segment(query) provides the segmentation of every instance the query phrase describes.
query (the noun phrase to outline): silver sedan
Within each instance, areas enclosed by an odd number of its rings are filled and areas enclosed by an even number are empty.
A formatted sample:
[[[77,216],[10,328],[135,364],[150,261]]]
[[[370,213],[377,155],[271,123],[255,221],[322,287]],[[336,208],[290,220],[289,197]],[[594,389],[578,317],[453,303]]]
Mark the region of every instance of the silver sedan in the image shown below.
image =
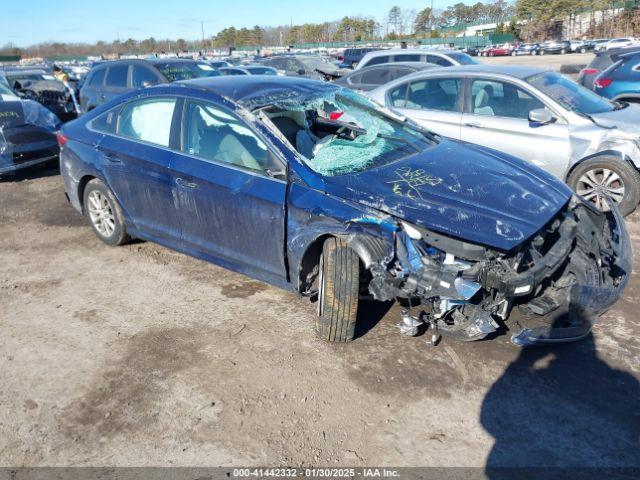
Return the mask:
[[[640,106],[615,103],[601,97],[557,73],[534,67],[473,65],[426,71],[406,76],[372,91],[368,95],[377,102],[441,135],[489,147],[529,161],[562,179],[578,193],[602,210],[607,210],[606,196],[616,201],[625,216],[633,211],[640,200]]]

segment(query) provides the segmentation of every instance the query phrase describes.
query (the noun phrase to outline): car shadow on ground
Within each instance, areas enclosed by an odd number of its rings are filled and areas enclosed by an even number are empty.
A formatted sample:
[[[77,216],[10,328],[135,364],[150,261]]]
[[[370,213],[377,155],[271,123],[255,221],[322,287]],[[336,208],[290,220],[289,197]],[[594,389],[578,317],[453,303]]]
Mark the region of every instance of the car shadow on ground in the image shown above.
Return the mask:
[[[632,468],[636,472],[640,470],[640,384],[631,374],[611,367],[598,357],[594,339],[591,334],[580,342],[553,346],[523,349],[518,357],[492,386],[483,401],[480,419],[482,426],[496,440],[486,462],[486,474],[489,479],[536,478],[628,478],[630,471],[613,471],[612,467]],[[596,470],[603,467],[606,471]]]
[[[394,304],[392,301],[386,302],[371,300],[361,300],[358,309],[354,339],[362,337],[375,327],[386,314],[387,314]]]
[[[59,167],[56,159],[55,164],[52,162],[47,162],[41,165],[37,165],[12,172],[4,173],[0,176],[0,183],[6,183],[23,181],[60,175]]]

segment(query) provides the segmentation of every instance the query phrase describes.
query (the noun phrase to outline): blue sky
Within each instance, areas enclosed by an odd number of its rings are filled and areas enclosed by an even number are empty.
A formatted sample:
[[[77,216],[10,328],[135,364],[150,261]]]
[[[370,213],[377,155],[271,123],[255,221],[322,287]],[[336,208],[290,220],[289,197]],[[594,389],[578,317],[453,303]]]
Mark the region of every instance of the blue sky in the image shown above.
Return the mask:
[[[114,41],[119,35],[122,40],[127,38],[142,39],[147,37],[196,39],[200,37],[200,20],[205,21],[205,35],[210,36],[227,26],[250,27],[254,25],[271,26],[287,24],[293,19],[293,23],[318,22],[335,20],[347,15],[366,15],[381,20],[395,3],[402,8],[418,10],[430,5],[430,0],[278,0],[190,0],[186,1],[146,0],[0,0],[0,45],[10,42],[19,46],[25,46],[46,41],[91,42],[98,40]],[[452,0],[434,0],[434,8],[442,8],[457,2]]]

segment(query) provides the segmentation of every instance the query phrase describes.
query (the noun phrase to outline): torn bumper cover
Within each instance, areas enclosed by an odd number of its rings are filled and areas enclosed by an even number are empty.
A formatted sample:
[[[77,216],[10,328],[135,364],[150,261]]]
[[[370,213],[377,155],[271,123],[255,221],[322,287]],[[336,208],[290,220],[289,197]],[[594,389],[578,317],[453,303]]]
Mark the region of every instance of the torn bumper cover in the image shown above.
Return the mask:
[[[368,288],[376,299],[387,300],[396,297],[419,300],[423,310],[420,316],[432,327],[459,340],[478,340],[497,330],[501,321],[512,333],[511,341],[520,346],[578,340],[589,333],[596,318],[616,302],[627,283],[632,269],[632,254],[631,245],[623,219],[613,202],[611,212],[605,215],[584,202],[574,197],[555,217],[536,234],[512,251],[504,252],[450,238],[401,222],[402,228],[397,232],[394,253],[371,267],[372,279]]]
[[[522,329],[511,336],[512,343],[522,346],[578,340],[588,335],[595,321],[619,299],[631,275],[633,263],[633,255],[631,243],[623,218],[614,202],[608,199],[611,210],[610,214],[598,214],[606,218],[601,237],[587,239],[579,236],[585,234],[584,230],[576,229],[577,245],[574,250],[568,253],[569,267],[574,271],[582,269],[585,276],[564,289],[562,305],[557,309],[548,313],[539,307],[544,304],[545,296],[537,297],[543,301],[534,300],[528,304],[524,304],[525,319],[517,321]],[[542,324],[530,323],[531,313],[545,319]]]

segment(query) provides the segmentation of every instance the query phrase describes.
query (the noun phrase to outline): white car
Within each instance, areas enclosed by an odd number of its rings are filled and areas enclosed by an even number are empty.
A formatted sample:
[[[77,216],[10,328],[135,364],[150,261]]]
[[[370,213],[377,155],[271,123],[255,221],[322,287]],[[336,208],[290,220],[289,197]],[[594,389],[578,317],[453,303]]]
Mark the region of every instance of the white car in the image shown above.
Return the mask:
[[[445,67],[475,64],[478,62],[464,52],[452,50],[403,49],[396,48],[397,49],[377,50],[366,53],[360,62],[356,65],[355,70],[358,70],[367,66],[382,64],[401,62],[425,62]]]
[[[618,48],[623,48],[633,46],[637,43],[636,39],[632,37],[626,37],[622,38],[617,38],[609,40],[606,45],[605,49],[608,50]]]

